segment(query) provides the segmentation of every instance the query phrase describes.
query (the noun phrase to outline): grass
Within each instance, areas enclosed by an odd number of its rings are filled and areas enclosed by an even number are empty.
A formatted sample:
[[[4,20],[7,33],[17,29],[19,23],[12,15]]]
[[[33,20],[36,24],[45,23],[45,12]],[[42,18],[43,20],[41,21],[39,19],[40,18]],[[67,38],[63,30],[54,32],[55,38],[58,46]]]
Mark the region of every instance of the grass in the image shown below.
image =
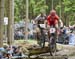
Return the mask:
[[[14,44],[19,43],[26,43],[33,44],[37,44],[37,42],[38,41],[29,39],[27,40],[16,40],[15,39]]]
[[[33,39],[34,40],[30,39],[26,40],[21,39],[19,40],[14,40],[13,45],[24,43],[33,44],[37,44],[37,41]],[[9,45],[5,42],[2,44],[7,46]]]

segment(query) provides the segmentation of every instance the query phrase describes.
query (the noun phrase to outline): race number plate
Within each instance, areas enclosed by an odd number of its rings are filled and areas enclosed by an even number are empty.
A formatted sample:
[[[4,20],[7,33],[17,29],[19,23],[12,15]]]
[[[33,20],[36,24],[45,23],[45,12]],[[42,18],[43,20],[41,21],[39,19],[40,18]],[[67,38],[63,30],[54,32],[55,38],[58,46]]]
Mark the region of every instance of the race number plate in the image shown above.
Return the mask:
[[[50,28],[50,33],[55,33],[56,31],[56,29],[54,28]]]
[[[39,24],[41,28],[45,28],[45,24]]]

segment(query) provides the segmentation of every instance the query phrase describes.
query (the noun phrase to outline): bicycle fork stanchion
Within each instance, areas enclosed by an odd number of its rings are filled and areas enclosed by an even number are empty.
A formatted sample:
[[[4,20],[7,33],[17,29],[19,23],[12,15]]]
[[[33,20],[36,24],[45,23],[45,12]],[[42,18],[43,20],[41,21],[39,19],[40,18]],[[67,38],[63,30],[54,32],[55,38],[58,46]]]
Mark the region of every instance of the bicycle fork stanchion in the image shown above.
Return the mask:
[[[49,51],[51,56],[53,56],[52,52],[52,48],[51,41],[52,38],[50,38],[49,41]]]
[[[57,46],[56,42],[58,38],[57,33],[56,31],[55,38],[55,54],[56,56]]]
[[[55,50],[54,48],[55,52],[54,50],[55,54],[53,55],[56,55],[57,46],[56,45],[56,38],[55,41]]]

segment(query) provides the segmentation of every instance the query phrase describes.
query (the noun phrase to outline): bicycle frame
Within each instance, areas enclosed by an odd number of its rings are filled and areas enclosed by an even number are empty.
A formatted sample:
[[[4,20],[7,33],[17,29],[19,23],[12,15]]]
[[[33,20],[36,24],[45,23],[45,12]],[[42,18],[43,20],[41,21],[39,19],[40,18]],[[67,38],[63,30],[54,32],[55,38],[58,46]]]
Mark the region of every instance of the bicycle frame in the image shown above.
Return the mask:
[[[55,40],[56,32],[56,28],[52,26],[53,27],[50,27],[49,31],[48,35],[49,33],[49,43],[50,55],[53,56],[53,51],[56,55],[56,38]]]

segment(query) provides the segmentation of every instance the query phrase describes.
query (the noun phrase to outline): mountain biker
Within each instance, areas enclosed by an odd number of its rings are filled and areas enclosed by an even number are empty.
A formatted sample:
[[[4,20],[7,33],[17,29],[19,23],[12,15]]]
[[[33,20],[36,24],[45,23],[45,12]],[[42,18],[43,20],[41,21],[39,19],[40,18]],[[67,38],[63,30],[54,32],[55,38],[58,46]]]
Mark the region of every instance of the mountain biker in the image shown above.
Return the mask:
[[[63,24],[58,15],[57,15],[55,10],[51,10],[49,15],[48,15],[48,17],[47,17],[47,23],[48,23],[48,26],[50,28],[50,26],[54,26],[57,29],[57,32],[58,32],[58,23],[60,23],[60,26],[63,26]],[[57,34],[58,34],[58,33]]]
[[[58,28],[58,24],[60,21],[60,27],[62,23],[61,24],[62,20],[61,22],[60,19],[58,15],[57,15],[55,10],[51,10],[49,16],[48,14],[47,19],[48,29],[50,30],[51,27],[54,27],[56,29],[56,33],[54,34],[50,34],[50,31],[49,30],[48,32],[49,39],[51,43],[49,43],[53,50],[54,49],[56,52],[56,41],[58,40],[56,40],[58,37],[59,32]],[[52,37],[51,36],[55,37],[53,38],[55,39],[51,39]],[[54,48],[53,49],[53,47],[54,47]]]
[[[43,28],[38,24],[45,24],[46,22],[46,16],[44,12],[40,12],[40,16],[39,14],[35,19],[35,23],[36,23],[39,30],[35,30],[38,31],[37,34],[37,38],[39,42],[38,42],[40,46],[44,47],[45,43],[45,39],[44,32],[43,33],[44,28]],[[42,44],[43,42],[43,46]]]

